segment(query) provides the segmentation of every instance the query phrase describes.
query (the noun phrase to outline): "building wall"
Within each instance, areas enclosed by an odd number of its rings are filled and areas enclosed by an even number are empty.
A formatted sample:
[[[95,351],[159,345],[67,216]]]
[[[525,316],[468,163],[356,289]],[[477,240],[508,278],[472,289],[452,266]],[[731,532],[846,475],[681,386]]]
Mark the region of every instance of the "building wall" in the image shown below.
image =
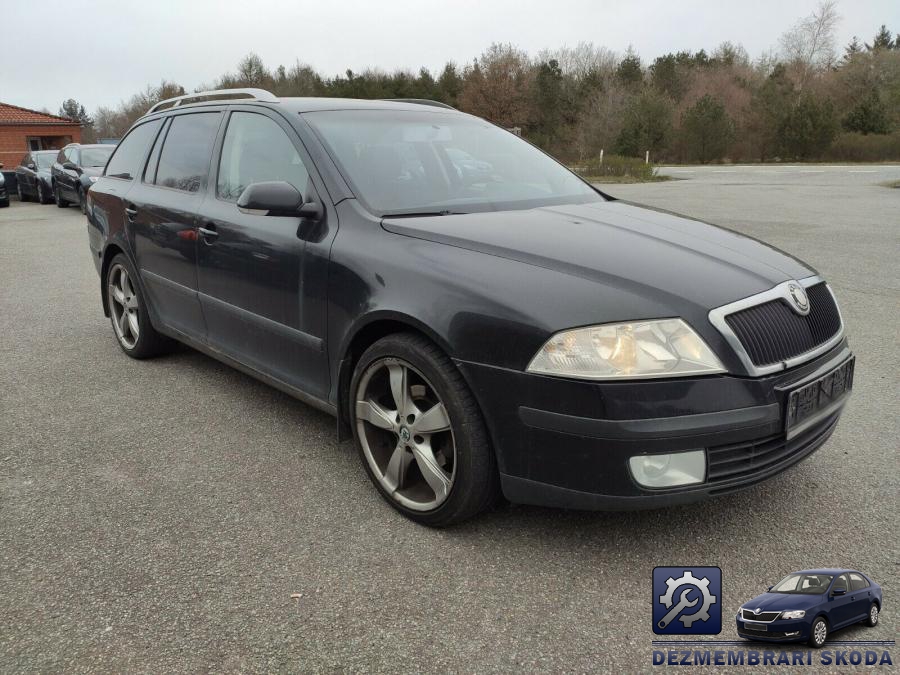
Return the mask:
[[[11,170],[20,163],[29,150],[27,139],[31,137],[41,137],[44,149],[58,149],[71,142],[81,142],[81,128],[76,125],[0,125],[0,163],[4,165],[4,170]]]

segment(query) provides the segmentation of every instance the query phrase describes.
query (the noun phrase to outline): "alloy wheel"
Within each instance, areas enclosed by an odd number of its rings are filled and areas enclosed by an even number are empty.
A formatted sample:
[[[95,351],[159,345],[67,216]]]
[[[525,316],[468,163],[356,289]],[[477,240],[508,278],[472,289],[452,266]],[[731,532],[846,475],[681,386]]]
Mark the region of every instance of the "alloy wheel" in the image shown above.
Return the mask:
[[[78,192],[79,201],[79,205],[81,212],[85,215],[87,214],[86,207],[86,198],[85,194],[83,190],[79,189]]]
[[[41,182],[38,182],[38,201],[42,204],[46,203],[46,202],[43,185]]]
[[[117,337],[122,345],[128,350],[133,349],[139,338],[138,301],[128,272],[122,264],[116,264],[111,269],[108,276],[108,299],[114,327]]]
[[[814,628],[814,638],[817,645],[820,646],[824,643],[827,636],[827,629],[826,625],[824,621],[820,620],[816,624]]]
[[[20,202],[24,202],[25,200],[20,183],[17,183],[17,195]]]
[[[355,405],[357,431],[364,455],[373,474],[390,497],[407,508],[418,511],[430,511],[444,503],[449,496],[454,481],[456,462],[456,447],[447,409],[434,387],[423,374],[406,361],[388,356],[373,362],[366,370],[357,389]]]
[[[873,604],[870,610],[870,623],[873,627],[878,623],[879,611],[877,605]]]

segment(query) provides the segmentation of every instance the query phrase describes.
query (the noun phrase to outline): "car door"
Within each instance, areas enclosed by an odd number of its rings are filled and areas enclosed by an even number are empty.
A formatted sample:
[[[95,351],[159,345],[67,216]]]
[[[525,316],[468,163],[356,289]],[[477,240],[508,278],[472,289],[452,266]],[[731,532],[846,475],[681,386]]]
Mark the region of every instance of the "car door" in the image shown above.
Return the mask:
[[[847,574],[841,574],[833,583],[829,592],[828,611],[828,615],[832,630],[845,625],[849,623],[853,620],[854,612],[851,590],[849,580]],[[842,595],[835,595],[833,590],[837,588],[843,588],[847,591]]]
[[[235,109],[230,113],[217,153],[215,181],[203,206],[198,255],[198,288],[211,346],[242,363],[316,397],[326,397],[329,381],[324,342],[324,303],[308,301],[303,289],[313,292],[304,282],[304,255],[307,242],[298,235],[303,219],[244,212],[235,204],[244,188],[253,182],[288,181],[308,199],[321,200],[310,176],[311,162],[294,130],[280,116],[261,109]]]
[[[142,176],[127,193],[125,203],[130,238],[140,275],[157,315],[168,327],[196,340],[205,341],[206,329],[197,293],[197,218],[206,195],[211,153],[223,114],[220,110],[204,110],[173,115],[157,135]]]
[[[849,592],[853,617],[857,620],[861,620],[867,617],[871,602],[871,596],[869,582],[859,573],[851,572],[848,574],[850,586]]]

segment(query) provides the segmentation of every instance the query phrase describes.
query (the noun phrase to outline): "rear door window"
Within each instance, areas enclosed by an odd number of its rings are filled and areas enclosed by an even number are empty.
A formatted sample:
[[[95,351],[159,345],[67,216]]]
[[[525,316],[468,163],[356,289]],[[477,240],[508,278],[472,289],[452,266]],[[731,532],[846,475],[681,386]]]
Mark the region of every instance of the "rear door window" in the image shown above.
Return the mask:
[[[851,587],[850,590],[855,591],[863,589],[869,586],[868,581],[863,577],[860,574],[852,573],[849,575]]]
[[[212,150],[222,115],[220,112],[194,113],[175,116],[170,124],[157,165],[155,184],[161,186],[189,192],[198,192],[206,187]]]
[[[154,120],[135,127],[118,145],[108,163],[104,175],[116,178],[130,180],[140,173],[140,169],[148,147],[161,125],[161,120]]]

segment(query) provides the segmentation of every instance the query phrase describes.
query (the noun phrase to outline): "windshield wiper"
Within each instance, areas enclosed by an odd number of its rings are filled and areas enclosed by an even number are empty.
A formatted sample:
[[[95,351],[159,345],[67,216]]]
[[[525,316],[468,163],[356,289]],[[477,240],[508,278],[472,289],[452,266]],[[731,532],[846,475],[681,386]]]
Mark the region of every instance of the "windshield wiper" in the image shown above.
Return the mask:
[[[382,218],[423,217],[429,217],[453,215],[464,215],[467,213],[448,210],[440,210],[438,211],[414,211],[387,213],[382,214]]]

